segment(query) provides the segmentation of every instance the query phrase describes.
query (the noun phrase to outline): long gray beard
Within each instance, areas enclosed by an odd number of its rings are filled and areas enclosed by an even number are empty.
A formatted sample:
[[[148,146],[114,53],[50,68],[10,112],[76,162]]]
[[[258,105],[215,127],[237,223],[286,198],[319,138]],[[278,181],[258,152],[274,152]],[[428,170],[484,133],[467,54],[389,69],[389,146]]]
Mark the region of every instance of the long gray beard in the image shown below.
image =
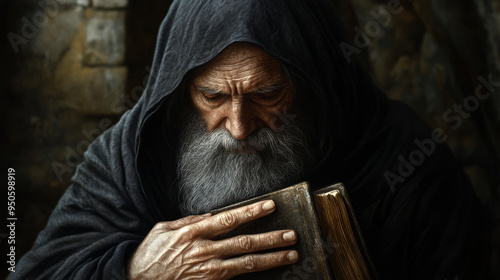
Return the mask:
[[[296,182],[303,177],[313,158],[305,133],[304,125],[300,125],[292,122],[282,125],[280,131],[275,132],[267,128],[258,129],[243,141],[235,140],[226,129],[218,129],[211,132],[207,132],[203,121],[197,112],[193,112],[188,118],[181,133],[178,171],[181,200],[181,211],[186,215],[199,214],[253,197],[286,187]],[[244,154],[236,153],[235,149],[254,148],[256,152]]]

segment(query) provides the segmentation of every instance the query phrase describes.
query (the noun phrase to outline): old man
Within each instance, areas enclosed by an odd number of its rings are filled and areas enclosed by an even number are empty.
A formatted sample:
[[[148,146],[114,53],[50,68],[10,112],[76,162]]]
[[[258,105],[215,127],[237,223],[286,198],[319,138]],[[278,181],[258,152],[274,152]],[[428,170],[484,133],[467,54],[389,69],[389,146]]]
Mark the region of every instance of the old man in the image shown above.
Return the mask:
[[[346,185],[376,268],[382,279],[463,279],[475,273],[471,258],[482,231],[479,207],[467,178],[439,136],[434,134],[407,106],[387,99],[355,64],[347,62],[340,47],[344,39],[342,27],[328,1],[274,0],[183,0],[174,2],[160,29],[151,77],[144,95],[135,107],[124,114],[120,121],[91,145],[70,186],[53,213],[46,228],[39,236],[33,248],[21,261],[13,278],[96,279],[112,279],[118,275],[126,275],[132,279],[228,279],[238,275],[296,263],[300,257],[291,247],[300,238],[292,228],[219,240],[219,236],[247,222],[272,213],[276,207],[271,200],[211,216],[205,212],[306,180],[315,188],[342,181]],[[408,176],[399,175],[417,148],[416,141],[430,150]]]

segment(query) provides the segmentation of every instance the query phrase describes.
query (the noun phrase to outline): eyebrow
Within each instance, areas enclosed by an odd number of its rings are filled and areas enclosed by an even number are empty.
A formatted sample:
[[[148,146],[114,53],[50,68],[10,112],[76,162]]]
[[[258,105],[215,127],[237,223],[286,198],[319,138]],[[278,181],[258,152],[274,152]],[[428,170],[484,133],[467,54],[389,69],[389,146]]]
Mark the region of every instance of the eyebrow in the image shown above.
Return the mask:
[[[205,93],[214,94],[228,94],[217,90],[216,90],[206,87],[201,87],[195,86],[198,91],[207,92]]]
[[[283,83],[275,83],[265,87],[261,88],[258,89],[249,93],[250,94],[265,94],[270,93],[283,88],[285,85],[284,81]]]
[[[250,92],[247,94],[265,94],[270,93],[283,88],[285,85],[284,81],[283,83],[275,83],[258,89]],[[198,90],[210,94],[230,95],[229,94],[218,90],[212,89],[208,87],[202,87],[196,86],[194,87]]]

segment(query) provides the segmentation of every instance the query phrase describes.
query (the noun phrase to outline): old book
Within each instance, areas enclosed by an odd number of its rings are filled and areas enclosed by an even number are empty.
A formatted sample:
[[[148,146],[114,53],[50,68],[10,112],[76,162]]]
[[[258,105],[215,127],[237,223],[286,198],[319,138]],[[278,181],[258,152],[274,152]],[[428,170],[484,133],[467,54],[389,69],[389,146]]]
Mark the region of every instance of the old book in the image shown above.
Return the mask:
[[[346,279],[377,279],[375,270],[364,241],[359,225],[352,207],[344,187],[342,184],[337,184],[315,191],[313,195],[323,237],[336,245],[335,251],[331,255],[329,260],[335,279],[341,280]]]
[[[311,193],[307,181],[299,184],[258,197],[212,211],[215,214],[263,200],[272,199],[276,205],[276,210],[270,215],[253,221],[241,226],[219,238],[226,238],[243,234],[253,234],[285,229],[295,229],[299,240],[294,246],[288,247],[299,251],[300,261],[293,265],[279,267],[266,271],[247,274],[238,276],[234,279],[281,279],[285,280],[326,279],[377,279],[375,270],[371,261],[350,203],[342,184],[338,184],[324,188]]]

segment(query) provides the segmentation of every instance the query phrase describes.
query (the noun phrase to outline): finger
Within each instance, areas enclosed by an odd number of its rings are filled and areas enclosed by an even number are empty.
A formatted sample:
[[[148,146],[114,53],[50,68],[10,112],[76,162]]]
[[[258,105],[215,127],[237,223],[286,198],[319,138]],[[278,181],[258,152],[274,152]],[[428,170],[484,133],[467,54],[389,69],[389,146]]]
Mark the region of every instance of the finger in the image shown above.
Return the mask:
[[[164,228],[170,230],[175,230],[183,227],[189,225],[202,221],[210,217],[212,215],[209,213],[202,215],[194,215],[185,217],[177,220],[165,222],[163,223]]]
[[[280,231],[276,231],[251,235],[242,235],[218,241],[214,241],[211,245],[210,248],[213,253],[221,258],[226,258],[239,255],[251,253],[259,251],[290,246],[296,244],[297,240],[296,233],[292,230],[282,230]]]
[[[294,264],[299,260],[299,256],[297,251],[291,250],[286,251],[282,251],[270,253],[262,254],[253,254],[245,255],[240,257],[222,261],[220,264],[220,269],[230,278],[237,276],[237,275],[267,270],[280,266]]]
[[[242,224],[246,223],[272,213],[275,209],[275,203],[271,200],[267,200],[265,201],[259,202],[249,205],[223,212],[204,220],[196,225],[199,233],[204,235],[205,237],[212,238],[230,231]]]

